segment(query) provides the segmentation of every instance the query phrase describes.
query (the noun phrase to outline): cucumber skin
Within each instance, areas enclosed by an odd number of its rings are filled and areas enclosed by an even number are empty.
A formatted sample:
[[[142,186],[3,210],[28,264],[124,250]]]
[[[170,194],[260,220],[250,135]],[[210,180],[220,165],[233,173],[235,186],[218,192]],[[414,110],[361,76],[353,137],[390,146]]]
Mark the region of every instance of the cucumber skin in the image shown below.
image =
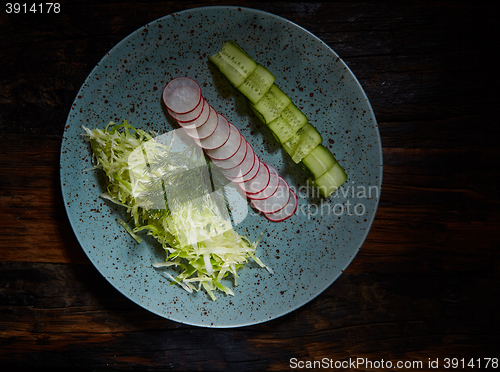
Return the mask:
[[[255,109],[251,102],[247,100],[248,105],[252,111],[257,117],[260,121],[264,123],[265,121],[265,120],[261,113]]]
[[[232,45],[249,58],[253,60],[253,58],[238,44],[234,41],[232,40],[230,40],[226,42]]]

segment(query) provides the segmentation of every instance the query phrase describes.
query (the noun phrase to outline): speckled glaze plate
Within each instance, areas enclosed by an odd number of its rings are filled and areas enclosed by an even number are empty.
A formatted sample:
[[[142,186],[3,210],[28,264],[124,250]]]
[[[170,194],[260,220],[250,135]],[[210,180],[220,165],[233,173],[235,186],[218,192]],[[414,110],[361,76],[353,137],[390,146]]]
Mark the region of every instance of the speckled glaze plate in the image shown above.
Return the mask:
[[[268,321],[293,311],[319,295],[335,281],[355,256],[366,238],[376,212],[382,178],[382,158],[379,131],[369,102],[357,80],[339,57],[321,40],[290,21],[268,13],[246,8],[217,6],[192,9],[170,15],[152,22],[131,34],[109,51],[93,70],[81,88],[68,116],[61,148],[61,184],[66,209],[77,239],[95,267],[118,291],[149,311],[178,322],[205,327],[237,327]],[[164,258],[163,251],[155,241],[147,237],[138,245],[115,220],[126,217],[123,210],[100,198],[104,186],[102,173],[87,170],[91,167],[91,154],[82,134],[82,125],[92,128],[104,128],[109,121],[121,122],[125,119],[137,128],[148,129],[161,133],[176,128],[162,106],[161,93],[166,82],[177,76],[188,76],[200,83],[204,96],[215,109],[226,116],[245,136],[261,159],[275,167],[300,197],[296,215],[284,222],[272,223],[249,207],[248,216],[234,229],[253,240],[265,232],[256,254],[275,272],[270,273],[252,263],[242,270],[233,297],[219,294],[215,303],[202,291],[190,295],[178,286],[170,286],[169,280],[151,264]],[[323,144],[331,149],[350,177],[337,193],[325,200],[318,199],[306,186],[307,175],[279,147],[268,130],[253,116],[242,98],[208,62],[208,56],[218,51],[227,39],[233,39],[258,61],[267,66],[276,75],[276,83],[302,110],[323,136]]]

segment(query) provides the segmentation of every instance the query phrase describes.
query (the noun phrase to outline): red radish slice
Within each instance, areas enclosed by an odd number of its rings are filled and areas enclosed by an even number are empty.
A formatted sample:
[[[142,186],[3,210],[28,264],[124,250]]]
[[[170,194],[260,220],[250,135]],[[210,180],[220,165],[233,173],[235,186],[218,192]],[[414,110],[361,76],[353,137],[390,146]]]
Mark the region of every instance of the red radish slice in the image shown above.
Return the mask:
[[[201,101],[202,97],[200,86],[192,79],[185,77],[179,77],[170,81],[164,88],[162,96],[165,104],[168,109],[177,114],[187,114],[195,109]]]
[[[262,162],[259,159],[260,166],[258,171],[256,175],[252,178],[250,180],[239,183],[239,185],[243,191],[247,194],[255,194],[261,192],[268,186],[270,179],[270,172],[268,168],[266,163]]]
[[[275,168],[270,165],[266,163],[267,168],[268,167],[270,174],[270,178],[268,184],[264,190],[258,193],[254,194],[251,193],[247,193],[247,197],[250,199],[260,200],[269,198],[271,196],[275,193],[278,188],[279,184],[279,177],[278,173]]]
[[[274,194],[267,199],[255,200],[256,199],[251,200],[252,205],[258,210],[266,214],[275,213],[279,211],[286,206],[289,200],[290,196],[290,189],[288,185],[284,179],[280,177],[279,180],[279,184],[278,188]]]
[[[229,137],[230,131],[229,123],[225,117],[217,113],[217,127],[215,131],[209,136],[198,141],[198,143],[203,149],[208,150],[215,149],[220,147],[226,143]]]
[[[252,169],[254,165],[255,161],[255,154],[250,144],[245,141],[246,149],[246,154],[244,158],[240,163],[235,166],[228,169],[222,169],[222,173],[229,179],[243,176],[249,173]],[[229,161],[233,158],[230,158],[225,161]]]
[[[217,112],[209,105],[209,114],[207,119],[204,124],[196,128],[183,127],[184,131],[198,143],[197,139],[198,140],[204,139],[212,135],[216,130],[218,126],[218,119]]]
[[[235,154],[230,157],[226,159],[220,160],[216,159],[212,159],[212,162],[217,166],[222,169],[230,169],[235,167],[241,164],[245,158],[247,151],[249,147],[247,141],[240,135],[241,139],[239,147]]]
[[[298,199],[296,193],[290,188],[290,197],[288,202],[286,206],[277,212],[273,213],[264,213],[265,216],[270,220],[274,222],[280,222],[285,220],[290,217],[296,212],[298,205]]]
[[[258,172],[260,168],[260,162],[258,157],[255,153],[254,156],[254,162],[252,167],[249,172],[245,173],[247,174],[242,174],[236,177],[225,177],[230,181],[236,183],[238,183],[245,182],[255,177]]]
[[[187,113],[183,114],[179,114],[167,109],[169,113],[181,126],[186,125],[191,122],[199,118],[199,117],[203,111],[203,109],[205,106],[206,101],[202,98],[200,102],[197,107],[196,107],[191,111]]]
[[[212,159],[223,160],[228,158],[235,154],[240,146],[242,141],[242,137],[240,133],[236,127],[231,123],[229,123],[230,129],[229,137],[225,144],[218,148],[211,150],[205,150],[206,154]]]
[[[178,124],[187,129],[194,129],[204,125],[208,118],[211,112],[211,107],[206,100],[203,99],[203,108],[200,114],[196,119],[186,122],[181,121],[177,120]]]

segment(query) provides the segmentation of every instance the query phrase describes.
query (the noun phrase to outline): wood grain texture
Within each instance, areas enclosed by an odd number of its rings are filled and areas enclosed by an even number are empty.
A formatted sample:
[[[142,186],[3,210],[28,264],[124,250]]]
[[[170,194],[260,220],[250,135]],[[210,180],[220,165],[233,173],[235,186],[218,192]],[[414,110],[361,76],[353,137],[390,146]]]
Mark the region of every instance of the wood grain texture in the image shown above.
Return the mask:
[[[500,334],[499,173],[499,75],[494,56],[499,16],[490,3],[441,1],[321,2],[245,2],[238,3],[285,17],[317,35],[339,54],[361,82],[377,117],[383,146],[384,174],[380,205],[373,227],[358,255],[340,278],[320,296],[298,310],[270,322],[237,329],[205,329],[178,324],[153,315],[122,296],[93,267],[80,248],[66,216],[59,183],[59,151],[66,118],[76,93],[88,74],[105,53],[127,35],[148,22],[173,12],[200,6],[226,4],[230,2],[90,1],[61,1],[63,11],[58,15],[0,14],[0,216],[0,370],[50,370],[56,371],[131,370],[290,371],[290,359],[319,361],[323,358],[339,361],[355,358],[426,361],[438,358],[500,357],[498,338]],[[380,367],[359,370],[381,371]]]

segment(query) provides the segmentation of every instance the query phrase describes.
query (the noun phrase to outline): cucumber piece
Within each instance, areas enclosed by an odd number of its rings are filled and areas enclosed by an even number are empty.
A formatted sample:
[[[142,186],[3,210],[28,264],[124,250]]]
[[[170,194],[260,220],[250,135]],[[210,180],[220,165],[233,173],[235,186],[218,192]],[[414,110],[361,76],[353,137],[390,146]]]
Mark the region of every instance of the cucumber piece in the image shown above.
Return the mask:
[[[275,84],[273,83],[269,89],[261,99],[255,104],[250,104],[251,108],[256,111],[259,117],[266,125],[278,117],[283,110],[291,103],[291,99]]]
[[[247,56],[247,57],[252,58],[247,52],[234,41],[232,40],[228,40],[227,43],[230,43],[233,47],[237,48],[240,52]]]
[[[282,111],[280,115],[290,124],[295,131],[297,131],[305,125],[308,121],[307,117],[303,114],[299,108],[292,102]]]
[[[252,102],[250,103],[256,104],[267,92],[273,84],[275,80],[275,78],[271,72],[258,63],[255,69],[245,80],[238,88],[242,94],[243,94]]]
[[[231,84],[237,88],[246,80],[257,67],[257,63],[245,52],[236,44],[234,42],[228,41],[223,46],[220,52],[209,57],[209,60],[216,65],[221,72],[231,83]]]
[[[301,129],[292,136],[292,137],[282,144],[283,149],[292,157],[294,153],[296,148],[297,148],[300,141],[301,133],[302,129]],[[308,123],[303,127],[306,127],[310,124]]]
[[[336,190],[347,180],[347,176],[344,170],[339,163],[336,163],[326,172],[318,178],[314,180],[314,185],[319,188],[319,193],[325,198],[332,194]]]
[[[269,123],[268,126],[271,130],[281,145],[286,142],[296,134],[298,130],[302,128],[307,122],[306,116],[297,108],[291,101],[283,110],[278,117]]]
[[[306,156],[318,145],[322,142],[322,138],[320,134],[310,123],[306,123],[301,129],[299,129],[295,135],[283,144],[283,147],[287,153],[291,156],[293,161],[296,163],[300,163],[302,159]]]
[[[268,126],[272,132],[279,143],[282,144],[286,142],[295,135],[297,131],[290,125],[288,121],[283,118],[284,117],[279,116],[279,117],[272,121]]]
[[[317,179],[337,163],[337,161],[334,156],[327,148],[320,144],[319,143],[309,154],[303,158],[302,163],[306,169],[310,171],[314,178]]]

